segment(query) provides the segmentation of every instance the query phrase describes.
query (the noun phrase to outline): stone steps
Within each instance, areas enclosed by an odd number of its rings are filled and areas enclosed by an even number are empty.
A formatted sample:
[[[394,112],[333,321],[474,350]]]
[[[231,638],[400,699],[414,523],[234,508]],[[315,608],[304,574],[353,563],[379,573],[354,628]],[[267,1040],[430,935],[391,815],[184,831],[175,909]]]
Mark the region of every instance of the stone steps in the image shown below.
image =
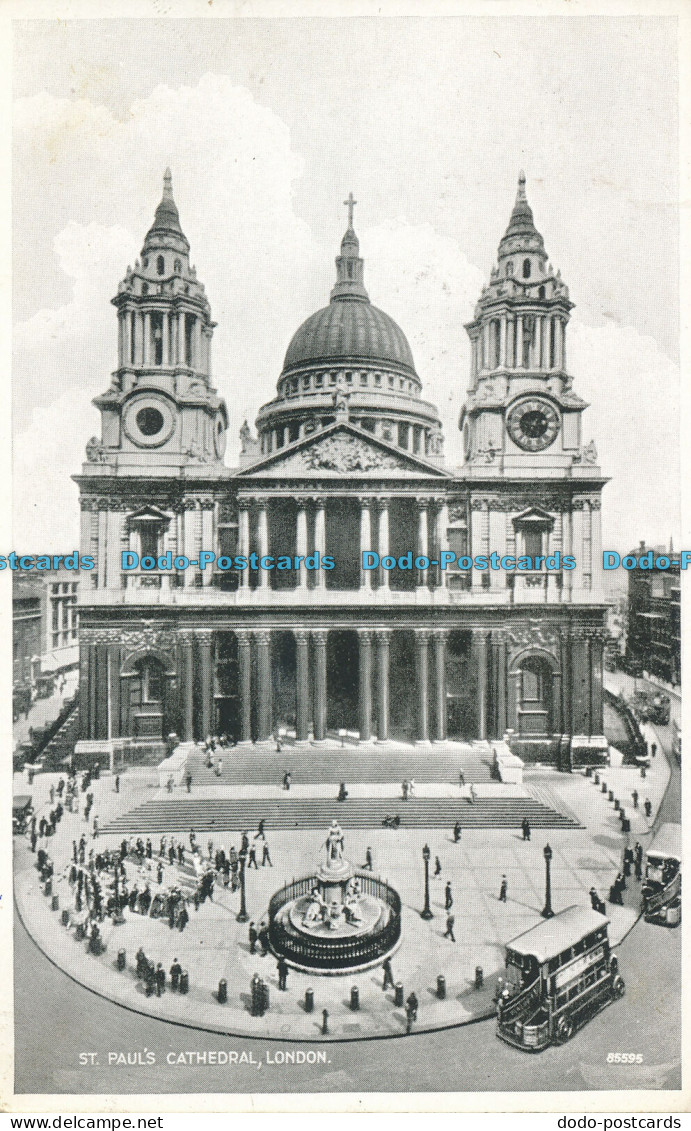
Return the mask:
[[[492,753],[488,744],[479,742],[476,746],[455,744],[425,747],[389,748],[372,744],[356,748],[334,746],[324,750],[314,746],[305,750],[286,745],[280,754],[271,749],[247,749],[235,747],[217,751],[223,761],[222,775],[218,777],[204,765],[204,755],[196,749],[189,758],[188,765],[196,785],[217,782],[233,785],[248,783],[260,785],[275,785],[280,783],[286,770],[290,770],[293,784],[321,783],[338,785],[341,781],[348,783],[388,783],[412,778],[417,782],[458,784],[460,769],[464,772],[466,783],[487,783],[492,780],[491,769]]]
[[[122,814],[104,827],[103,832],[124,835],[189,831],[206,832],[254,830],[262,818],[268,830],[325,829],[335,817],[348,829],[382,828],[383,817],[399,815],[402,828],[452,828],[457,819],[464,829],[520,828],[522,819],[527,816],[533,828],[569,828],[580,827],[575,819],[543,804],[534,798],[480,798],[472,805],[461,799],[415,797],[406,802],[388,798],[355,798],[339,803],[332,799],[311,798],[299,799],[199,799],[153,800],[127,813]]]

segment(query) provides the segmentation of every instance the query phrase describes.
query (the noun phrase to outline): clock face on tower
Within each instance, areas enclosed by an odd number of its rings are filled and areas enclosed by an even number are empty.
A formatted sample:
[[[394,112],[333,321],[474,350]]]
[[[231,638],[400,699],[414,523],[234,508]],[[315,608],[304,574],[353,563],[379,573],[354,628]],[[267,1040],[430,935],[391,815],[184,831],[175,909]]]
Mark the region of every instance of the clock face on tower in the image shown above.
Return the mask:
[[[543,399],[531,398],[518,403],[510,410],[507,420],[508,432],[515,443],[524,450],[532,452],[544,450],[552,444],[558,434],[560,422],[558,413],[551,403]]]

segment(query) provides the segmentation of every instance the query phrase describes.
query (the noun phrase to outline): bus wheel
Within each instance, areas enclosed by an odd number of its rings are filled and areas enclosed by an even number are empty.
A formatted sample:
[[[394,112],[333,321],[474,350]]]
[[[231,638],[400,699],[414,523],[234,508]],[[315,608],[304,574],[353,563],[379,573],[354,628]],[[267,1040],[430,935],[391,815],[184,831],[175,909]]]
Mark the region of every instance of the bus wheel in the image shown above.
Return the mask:
[[[625,992],[625,982],[621,976],[616,976],[613,982],[613,996],[616,998],[622,998]]]
[[[574,1030],[573,1020],[565,1016],[562,1016],[557,1023],[556,1032],[557,1040],[561,1043],[565,1043],[572,1037]]]

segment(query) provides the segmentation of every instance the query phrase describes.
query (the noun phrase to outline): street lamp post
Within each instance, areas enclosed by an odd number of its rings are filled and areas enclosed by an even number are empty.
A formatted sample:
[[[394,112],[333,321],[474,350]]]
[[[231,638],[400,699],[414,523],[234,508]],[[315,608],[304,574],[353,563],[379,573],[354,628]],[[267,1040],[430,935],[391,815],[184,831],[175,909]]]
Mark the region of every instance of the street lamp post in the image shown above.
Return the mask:
[[[431,853],[429,846],[425,844],[422,850],[425,872],[425,896],[424,907],[421,913],[421,917],[426,920],[433,919],[433,914],[430,907],[429,884],[429,864]]]
[[[237,918],[237,922],[246,923],[249,918],[246,906],[245,873],[246,854],[240,853],[239,858],[240,867],[239,872],[241,898],[240,899],[240,909]]]
[[[545,884],[545,905],[541,913],[543,918],[548,918],[553,917],[554,913],[551,903],[551,862],[553,854],[551,847],[547,843],[543,851],[545,862],[546,871]]]

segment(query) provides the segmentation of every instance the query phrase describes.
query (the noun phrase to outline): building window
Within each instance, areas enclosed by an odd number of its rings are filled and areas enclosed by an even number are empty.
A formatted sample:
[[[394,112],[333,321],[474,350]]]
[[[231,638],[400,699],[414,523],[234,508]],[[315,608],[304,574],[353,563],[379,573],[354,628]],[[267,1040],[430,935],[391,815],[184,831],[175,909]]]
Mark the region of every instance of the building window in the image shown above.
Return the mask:
[[[316,388],[321,389],[323,386],[324,374],[317,374],[315,380]]]
[[[147,283],[143,283],[141,291],[142,295],[147,295],[149,291],[149,287]]]
[[[538,293],[540,299],[544,299],[545,297],[545,287],[540,285]]]
[[[144,269],[148,268],[148,257],[143,257],[142,260],[142,266]]]
[[[507,276],[513,276],[514,266],[513,261],[509,260],[506,265],[506,272]]]
[[[375,387],[381,387],[382,382],[382,378],[381,374],[377,373],[376,375],[375,373],[374,381]]]
[[[360,385],[363,386],[367,386],[368,381],[368,377],[367,373],[361,373],[360,376]]]
[[[524,532],[524,549],[525,555],[530,557],[534,560],[535,558],[543,555],[543,530],[527,529]]]
[[[310,386],[310,380],[309,376],[306,376],[302,378],[302,386],[303,390],[308,390]]]
[[[174,270],[175,274],[180,274],[182,267],[181,260],[177,257],[174,262]]]
[[[531,274],[531,263],[530,259],[526,258],[523,262],[522,269],[522,274],[524,279],[530,278]]]
[[[163,256],[159,255],[157,258],[157,275],[163,275],[165,270],[165,261]]]
[[[389,375],[388,380],[389,387],[392,388],[394,387],[394,379],[393,375]]]
[[[140,528],[140,541],[141,557],[150,556],[154,558],[158,556],[159,544],[159,529],[158,524],[147,523],[146,525],[142,524]]]

